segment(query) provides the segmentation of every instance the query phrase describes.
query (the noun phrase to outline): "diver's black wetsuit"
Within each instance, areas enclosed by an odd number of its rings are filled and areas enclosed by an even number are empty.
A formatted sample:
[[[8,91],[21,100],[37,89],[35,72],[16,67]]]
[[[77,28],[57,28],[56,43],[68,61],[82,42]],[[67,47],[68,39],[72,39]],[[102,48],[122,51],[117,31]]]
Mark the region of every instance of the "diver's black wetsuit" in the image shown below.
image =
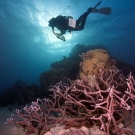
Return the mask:
[[[77,19],[79,20],[76,20],[76,28],[72,28],[71,26],[71,30],[76,31],[83,30],[86,22],[87,17],[89,14],[89,12],[86,12]]]
[[[77,21],[76,19],[76,27],[75,28],[68,26],[68,24],[70,16],[62,16],[60,15],[56,17],[56,22],[54,26],[51,28],[54,29],[54,27],[55,27],[60,30],[62,35],[66,33],[67,30],[72,31],[77,31],[85,29],[84,28],[87,17],[89,14],[89,12],[85,12],[85,13],[81,15],[78,19]]]

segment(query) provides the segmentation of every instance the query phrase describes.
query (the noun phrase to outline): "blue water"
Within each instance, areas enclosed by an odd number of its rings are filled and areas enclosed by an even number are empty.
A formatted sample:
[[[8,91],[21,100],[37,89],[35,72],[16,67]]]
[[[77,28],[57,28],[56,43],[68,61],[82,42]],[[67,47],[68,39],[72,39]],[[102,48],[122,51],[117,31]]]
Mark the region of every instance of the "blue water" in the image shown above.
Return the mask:
[[[10,86],[18,80],[24,81],[28,83],[35,83],[39,84],[39,75],[43,72],[49,69],[52,62],[61,60],[64,56],[68,56],[70,52],[71,48],[77,44],[86,44],[84,45],[93,44],[102,44],[110,51],[112,56],[118,59],[133,65],[135,65],[135,0],[103,0],[101,4],[98,8],[109,6],[112,8],[112,12],[109,16],[98,14],[93,13],[88,16],[84,31],[73,32],[72,34],[68,33],[65,35],[66,43],[58,39],[52,34],[51,29],[48,25],[48,20],[58,15],[73,16],[76,20],[82,14],[90,7],[95,6],[99,0],[46,0],[1,0],[0,3],[0,91]]]

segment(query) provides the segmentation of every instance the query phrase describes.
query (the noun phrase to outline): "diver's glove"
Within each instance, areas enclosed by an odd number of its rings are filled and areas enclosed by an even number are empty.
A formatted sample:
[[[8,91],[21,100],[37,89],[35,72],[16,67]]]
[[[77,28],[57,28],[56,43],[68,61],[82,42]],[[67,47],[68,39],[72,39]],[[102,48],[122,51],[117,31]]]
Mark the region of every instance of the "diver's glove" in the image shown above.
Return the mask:
[[[65,37],[58,33],[56,33],[55,34],[54,29],[52,29],[53,34],[59,39],[63,40],[64,41],[65,41]]]
[[[65,41],[65,37],[63,36],[57,36],[57,38],[62,40]]]
[[[58,33],[55,33],[57,38],[62,40],[65,41],[65,37]]]

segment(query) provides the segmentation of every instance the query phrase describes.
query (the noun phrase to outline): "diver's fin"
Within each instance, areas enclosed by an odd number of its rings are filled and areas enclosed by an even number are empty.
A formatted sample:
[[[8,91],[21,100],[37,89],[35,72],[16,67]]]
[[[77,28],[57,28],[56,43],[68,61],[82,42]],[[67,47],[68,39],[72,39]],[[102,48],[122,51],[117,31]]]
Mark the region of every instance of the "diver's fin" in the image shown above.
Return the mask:
[[[111,7],[103,7],[105,8],[98,9],[94,8],[92,9],[92,13],[99,13],[103,14],[108,15],[111,13]]]
[[[102,1],[99,1],[93,8],[92,10],[91,8],[93,14],[94,13],[99,13],[103,14],[108,15],[111,13],[111,7],[105,7],[100,9],[96,9],[96,7],[100,5]]]
[[[105,7],[100,9],[99,8],[99,13],[103,14],[108,15],[111,13],[111,7]]]
[[[63,36],[57,36],[57,38],[62,40],[65,41],[65,37]]]
[[[100,1],[92,8],[94,9],[101,4],[102,1]]]

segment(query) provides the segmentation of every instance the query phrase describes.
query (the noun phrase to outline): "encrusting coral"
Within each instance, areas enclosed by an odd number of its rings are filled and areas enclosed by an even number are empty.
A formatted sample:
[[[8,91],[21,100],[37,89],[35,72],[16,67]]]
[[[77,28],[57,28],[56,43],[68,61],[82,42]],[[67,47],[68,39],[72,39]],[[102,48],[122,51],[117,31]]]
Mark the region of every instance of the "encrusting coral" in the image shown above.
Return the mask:
[[[52,99],[38,99],[29,106],[27,106],[22,110],[17,109],[15,114],[12,115],[12,118],[8,119],[6,123],[11,123],[25,127],[27,134],[34,133],[38,135],[42,135],[50,129],[50,127],[57,125],[55,124],[65,125],[65,128],[87,126],[85,127],[89,127],[95,125],[99,126],[101,130],[105,131],[107,135],[121,135],[125,133],[133,135],[131,131],[126,129],[133,121],[133,115],[135,108],[135,80],[131,74],[126,78],[116,69],[109,69],[107,70],[100,70],[99,75],[97,76],[93,75],[93,86],[89,85],[89,81],[86,76],[73,82],[69,80],[63,82],[61,81],[55,85],[50,87],[50,91],[53,91]],[[124,121],[124,127],[118,127],[118,124],[122,123]],[[127,119],[130,119],[127,124]],[[14,117],[18,117],[17,119]]]

